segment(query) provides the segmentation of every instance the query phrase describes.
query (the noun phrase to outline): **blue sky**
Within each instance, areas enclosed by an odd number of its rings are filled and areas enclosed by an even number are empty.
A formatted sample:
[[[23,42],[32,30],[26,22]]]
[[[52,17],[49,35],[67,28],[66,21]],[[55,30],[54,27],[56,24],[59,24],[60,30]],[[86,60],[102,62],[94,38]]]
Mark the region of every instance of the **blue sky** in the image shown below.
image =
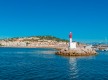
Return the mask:
[[[23,36],[42,35],[51,35],[62,38],[67,39],[68,39],[68,35],[70,31],[74,34],[73,35],[74,40],[80,41],[84,40],[85,41],[104,40],[105,37],[108,37],[108,32],[107,34],[108,26],[108,0],[0,0],[0,37],[12,37]]]

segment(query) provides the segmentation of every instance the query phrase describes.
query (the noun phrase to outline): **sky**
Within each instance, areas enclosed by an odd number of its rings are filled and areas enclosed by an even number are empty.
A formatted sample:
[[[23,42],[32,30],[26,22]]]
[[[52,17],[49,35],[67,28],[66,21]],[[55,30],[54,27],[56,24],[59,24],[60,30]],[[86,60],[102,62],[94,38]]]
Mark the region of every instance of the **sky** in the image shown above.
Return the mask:
[[[44,35],[52,35],[60,38],[67,39],[70,32],[74,33],[73,34],[73,39],[77,41],[95,41],[104,40],[106,36],[107,38],[108,36],[108,31],[107,33],[108,27],[108,0],[0,0],[0,38],[9,37],[18,37],[25,36]]]

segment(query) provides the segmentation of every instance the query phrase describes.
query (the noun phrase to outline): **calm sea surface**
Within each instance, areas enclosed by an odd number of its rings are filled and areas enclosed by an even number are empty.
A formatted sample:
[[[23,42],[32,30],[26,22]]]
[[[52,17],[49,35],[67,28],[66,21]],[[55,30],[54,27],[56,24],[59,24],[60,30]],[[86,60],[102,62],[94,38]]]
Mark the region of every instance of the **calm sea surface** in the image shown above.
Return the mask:
[[[72,57],[67,57],[59,56],[54,54],[56,50],[52,49],[44,49],[36,48],[38,49],[33,48],[29,49],[25,48],[0,48],[0,80],[108,80],[108,52],[99,52],[99,55],[95,56],[87,57],[76,57],[78,58]]]

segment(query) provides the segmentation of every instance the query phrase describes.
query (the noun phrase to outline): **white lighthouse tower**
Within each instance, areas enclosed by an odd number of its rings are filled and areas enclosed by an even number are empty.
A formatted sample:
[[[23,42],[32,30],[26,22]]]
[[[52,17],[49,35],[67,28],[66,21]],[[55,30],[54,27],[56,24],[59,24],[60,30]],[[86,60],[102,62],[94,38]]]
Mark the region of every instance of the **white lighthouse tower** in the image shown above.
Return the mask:
[[[75,49],[76,47],[76,42],[73,42],[72,39],[72,32],[70,32],[69,37],[70,41],[69,42],[69,49]]]

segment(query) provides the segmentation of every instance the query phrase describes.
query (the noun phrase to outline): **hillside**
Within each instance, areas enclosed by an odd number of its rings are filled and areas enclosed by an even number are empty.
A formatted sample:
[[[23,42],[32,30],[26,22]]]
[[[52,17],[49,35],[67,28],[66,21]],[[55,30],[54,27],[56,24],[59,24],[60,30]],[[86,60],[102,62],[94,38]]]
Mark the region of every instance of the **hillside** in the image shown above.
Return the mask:
[[[19,39],[23,41],[33,41],[46,40],[50,40],[60,42],[60,41],[64,42],[68,42],[68,40],[62,39],[52,36],[48,36],[50,35],[46,36],[36,36],[24,37],[17,37],[6,39],[4,40],[11,41],[15,41]]]

